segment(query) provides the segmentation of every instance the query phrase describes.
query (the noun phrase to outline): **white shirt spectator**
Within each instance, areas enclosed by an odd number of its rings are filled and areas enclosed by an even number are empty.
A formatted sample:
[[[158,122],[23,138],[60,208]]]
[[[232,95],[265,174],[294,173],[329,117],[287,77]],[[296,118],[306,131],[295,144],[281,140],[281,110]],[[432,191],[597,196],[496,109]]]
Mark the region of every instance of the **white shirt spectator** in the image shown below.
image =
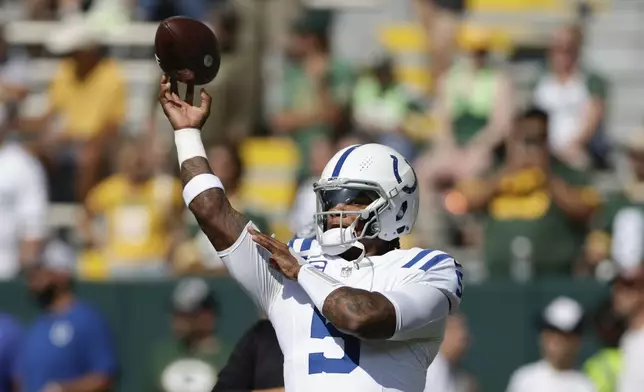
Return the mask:
[[[512,375],[506,392],[540,392],[549,391],[556,392],[560,391],[571,392],[595,392],[596,390],[590,380],[581,372],[574,370],[567,370],[561,371],[554,368],[544,360],[526,365],[516,370]]]
[[[549,130],[548,134],[550,148],[556,152],[565,150],[580,137],[583,130],[583,121],[585,121],[588,102],[594,97],[604,99],[606,95],[606,89],[605,82],[598,75],[581,72],[562,83],[554,74],[546,74],[538,80],[534,94],[534,104],[549,114]]]
[[[623,357],[623,365],[622,372],[618,381],[618,392],[637,392],[642,391],[644,384],[644,328],[639,330],[627,332],[623,337],[620,346]]]
[[[0,280],[12,279],[20,270],[20,241],[39,240],[44,239],[47,231],[48,222],[47,221],[48,203],[46,179],[43,169],[39,162],[17,143],[7,142],[0,144],[0,173]]]

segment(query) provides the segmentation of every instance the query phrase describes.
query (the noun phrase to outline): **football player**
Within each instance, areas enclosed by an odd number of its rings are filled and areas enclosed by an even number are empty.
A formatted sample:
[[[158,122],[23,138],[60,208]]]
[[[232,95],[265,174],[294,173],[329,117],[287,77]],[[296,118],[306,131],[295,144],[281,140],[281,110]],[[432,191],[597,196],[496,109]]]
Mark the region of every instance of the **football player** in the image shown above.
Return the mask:
[[[399,249],[399,237],[410,232],[417,217],[419,198],[415,173],[407,161],[393,149],[377,144],[354,145],[340,150],[328,163],[314,189],[318,197],[316,239],[297,239],[287,245],[258,230],[246,217],[231,207],[220,179],[210,170],[199,131],[208,117],[211,99],[202,89],[202,106],[193,106],[189,90],[185,100],[172,92],[170,81],[165,76],[161,82],[159,101],[174,129],[185,201],[231,274],[267,314],[274,326],[284,355],[285,389],[290,392],[371,391],[424,391],[426,370],[437,352],[442,339],[446,317],[459,308],[463,287],[461,266],[449,255],[438,250]]]

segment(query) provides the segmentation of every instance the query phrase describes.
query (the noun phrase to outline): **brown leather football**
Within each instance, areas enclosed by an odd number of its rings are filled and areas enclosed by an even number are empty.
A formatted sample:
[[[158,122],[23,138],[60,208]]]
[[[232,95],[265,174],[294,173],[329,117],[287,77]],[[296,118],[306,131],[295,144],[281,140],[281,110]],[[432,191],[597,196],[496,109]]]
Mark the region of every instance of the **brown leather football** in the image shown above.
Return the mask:
[[[181,16],[175,16],[161,22],[156,32],[155,41],[155,56],[158,63],[165,74],[183,83],[193,83],[197,85],[204,85],[213,80],[219,71],[220,63],[220,52],[215,34],[208,26],[198,20]]]

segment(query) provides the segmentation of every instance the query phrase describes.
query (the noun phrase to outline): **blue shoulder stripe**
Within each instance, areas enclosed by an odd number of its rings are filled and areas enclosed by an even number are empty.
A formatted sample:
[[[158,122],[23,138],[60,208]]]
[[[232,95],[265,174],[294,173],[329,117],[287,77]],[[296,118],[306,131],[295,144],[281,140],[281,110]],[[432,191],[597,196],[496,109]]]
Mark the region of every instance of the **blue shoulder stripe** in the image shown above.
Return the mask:
[[[410,268],[422,261],[424,262],[419,269],[427,271],[439,263],[445,260],[453,258],[448,254],[442,252],[430,249],[426,249],[421,251],[408,262],[401,268]],[[437,252],[429,260],[425,260],[426,257],[433,252]]]
[[[430,269],[439,263],[445,260],[453,258],[448,254],[444,253],[442,253],[434,256],[422,266],[419,268],[425,271],[429,270]]]
[[[293,237],[288,244],[289,248],[293,249],[296,253],[302,253],[310,250],[313,242],[313,238],[301,238]],[[305,261],[309,257],[301,255],[301,256]]]
[[[423,258],[433,251],[434,250],[422,250],[414,257],[407,263],[401,268],[410,268],[417,263]]]
[[[305,239],[304,239],[301,246],[299,250],[300,252],[304,252],[310,250],[313,240],[313,238],[307,238]]]

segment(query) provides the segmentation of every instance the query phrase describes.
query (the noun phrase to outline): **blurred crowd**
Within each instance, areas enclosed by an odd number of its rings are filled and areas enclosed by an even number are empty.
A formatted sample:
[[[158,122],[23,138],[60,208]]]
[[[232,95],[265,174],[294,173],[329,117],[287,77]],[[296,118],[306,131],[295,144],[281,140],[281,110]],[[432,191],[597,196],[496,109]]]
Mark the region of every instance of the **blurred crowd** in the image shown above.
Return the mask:
[[[617,272],[614,262],[625,266],[640,262],[611,239],[616,235],[633,231],[623,227],[632,223],[623,212],[642,206],[644,136],[636,129],[626,145],[610,144],[605,128],[610,82],[580,60],[585,36],[581,25],[563,25],[553,30],[543,58],[543,69],[532,82],[527,99],[519,100],[512,74],[497,57],[494,31],[459,21],[460,10],[424,1],[415,2],[425,32],[451,44],[431,45],[432,67],[427,67],[429,82],[419,93],[401,81],[394,56],[385,52],[374,57],[371,65],[359,66],[336,55],[332,47],[333,11],[321,10],[302,11],[285,29],[279,73],[261,71],[244,40],[249,20],[235,3],[199,1],[169,3],[197,9],[218,35],[223,58],[219,76],[205,88],[214,98],[213,112],[202,133],[216,173],[223,178],[235,205],[251,214],[263,229],[276,232],[280,238],[311,235],[315,200],[310,186],[334,152],[351,143],[379,142],[398,149],[415,166],[422,193],[422,207],[415,235],[406,239],[407,244],[476,250],[460,259],[484,272],[472,276],[525,280],[545,276],[594,276],[607,280]],[[36,11],[50,6],[75,10],[62,27],[45,40],[44,51],[61,59],[47,88],[44,108],[38,116],[26,116],[19,106],[31,96],[24,74],[29,52],[1,44],[3,159],[17,168],[3,181],[17,204],[3,228],[13,240],[14,255],[0,265],[9,279],[34,255],[35,240],[44,238],[48,203],[73,203],[84,207],[68,239],[80,252],[87,268],[108,277],[162,277],[197,267],[212,272],[222,267],[194,224],[184,218],[171,132],[156,101],[156,92],[150,93],[147,118],[138,130],[127,129],[130,92],[118,61],[101,42],[101,36],[81,13],[87,2],[65,1],[30,3],[29,15],[53,18],[57,15]],[[596,174],[610,172],[616,154],[629,157],[632,175],[620,190],[606,194],[595,187]],[[291,206],[286,229],[271,204],[248,203],[248,189],[257,194],[268,187],[265,176],[289,177],[276,182],[266,200],[283,199]],[[245,174],[247,164],[292,167],[293,171],[253,171],[254,177]],[[259,136],[277,142],[248,147]],[[153,4],[162,10],[163,2],[136,3],[144,8]],[[156,14],[153,20],[178,11]],[[299,190],[290,192],[291,184],[299,184]]]
[[[367,64],[354,64],[336,53],[332,34],[337,15],[331,10],[282,5],[277,31],[264,46],[279,50],[278,71],[265,65],[255,51],[260,38],[248,39],[248,34],[262,35],[244,2],[217,0],[94,0],[20,1],[22,17],[32,20],[63,20],[40,47],[17,47],[5,38],[0,24],[0,225],[0,279],[11,280],[43,262],[43,249],[59,246],[73,263],[65,271],[89,280],[157,280],[180,275],[225,276],[222,262],[183,206],[172,133],[156,101],[158,85],[152,86],[144,122],[136,129],[128,129],[131,90],[117,57],[103,43],[104,33],[92,27],[100,21],[109,25],[134,21],[156,21],[180,13],[209,22],[219,38],[222,60],[219,76],[205,88],[213,98],[212,115],[202,131],[212,169],[222,181],[233,206],[249,215],[261,231],[276,232],[280,239],[314,236],[313,217],[317,202],[311,187],[334,152],[351,144],[375,142],[394,147],[414,165],[421,192],[421,210],[414,234],[403,240],[403,246],[452,248],[472,280],[507,279],[524,282],[547,278],[592,278],[613,283],[613,299],[597,318],[598,328],[607,327],[606,348],[585,370],[600,392],[614,391],[617,369],[607,382],[598,368],[621,367],[621,355],[616,348],[623,330],[630,328],[631,339],[622,354],[640,356],[643,306],[641,265],[644,255],[644,129],[633,129],[627,141],[612,141],[606,128],[610,98],[610,75],[602,75],[582,60],[585,32],[582,23],[563,24],[553,29],[541,57],[542,67],[522,100],[506,57],[500,56],[495,31],[463,21],[464,1],[415,0],[410,2],[421,34],[432,38],[421,89],[409,88],[392,53],[380,52]],[[575,364],[585,312],[574,300],[561,297],[543,311],[542,361],[514,373],[508,391],[593,390],[553,385],[591,384],[582,373],[562,374]],[[448,330],[459,337],[447,339],[435,367],[450,391],[471,391],[472,378],[457,371],[467,343],[467,321],[459,315]],[[37,55],[59,59],[39,114],[28,113],[23,107],[32,96],[26,66]],[[616,156],[628,158],[628,179],[607,192],[598,185],[598,177],[614,177]],[[52,210],[70,206],[71,225],[50,228]],[[107,352],[95,365],[111,374],[115,366]],[[274,204],[288,200],[283,214]],[[95,317],[81,309],[83,320]],[[205,315],[201,326],[212,327]]]

